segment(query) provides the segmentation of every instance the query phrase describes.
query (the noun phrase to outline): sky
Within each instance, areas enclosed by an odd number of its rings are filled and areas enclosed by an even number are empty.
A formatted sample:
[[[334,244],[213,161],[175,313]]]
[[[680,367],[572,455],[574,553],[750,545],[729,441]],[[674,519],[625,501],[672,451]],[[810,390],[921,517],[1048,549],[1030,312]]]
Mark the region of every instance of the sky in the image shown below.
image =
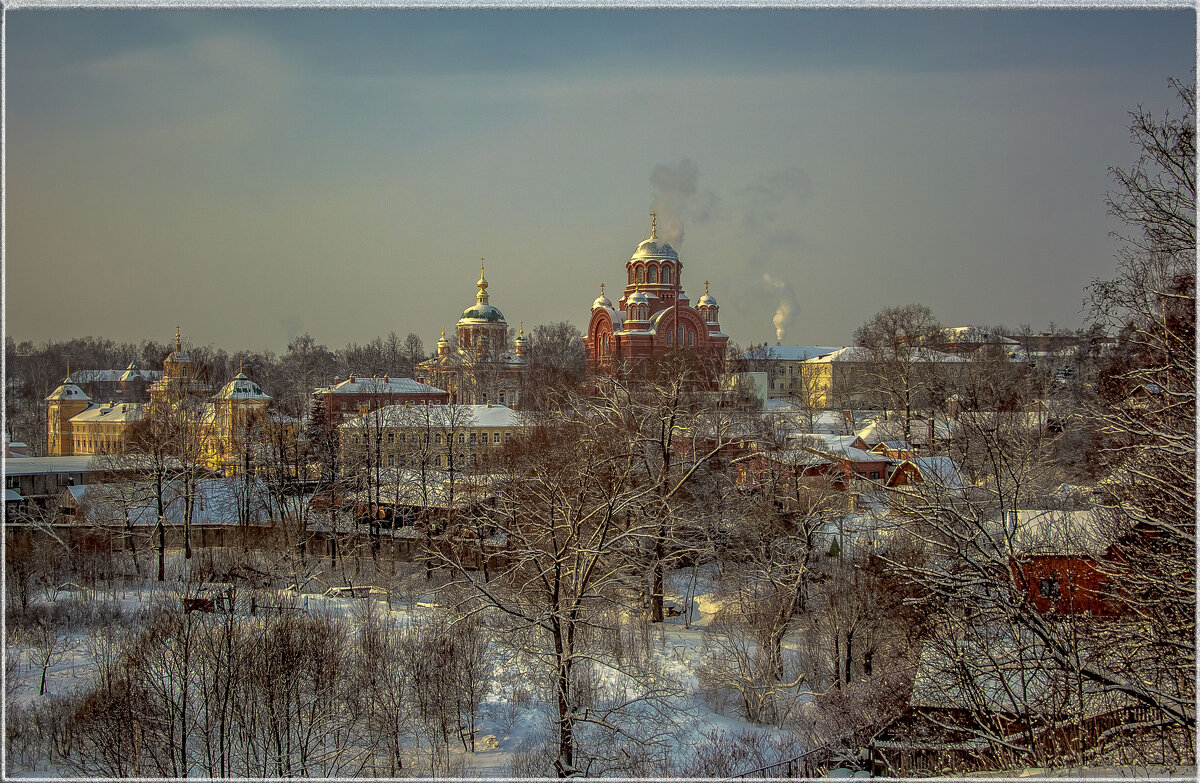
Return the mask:
[[[1112,274],[1116,249],[1104,199],[1112,184],[1109,167],[1134,163],[1127,113],[1140,104],[1157,115],[1180,110],[1168,78],[1195,81],[1196,21],[1194,10],[879,10],[453,10],[23,9],[5,11],[5,328],[19,343],[90,335],[122,341],[171,340],[178,324],[188,344],[280,352],[303,332],[332,348],[415,331],[429,349],[473,302],[482,256],[492,300],[513,328],[566,320],[584,330],[602,281],[611,295],[624,287],[624,264],[649,230],[649,211],[681,255],[683,288],[695,302],[709,280],[723,330],[737,343],[845,345],[857,326],[884,307],[925,303],[945,325],[1080,326],[1087,283]]]

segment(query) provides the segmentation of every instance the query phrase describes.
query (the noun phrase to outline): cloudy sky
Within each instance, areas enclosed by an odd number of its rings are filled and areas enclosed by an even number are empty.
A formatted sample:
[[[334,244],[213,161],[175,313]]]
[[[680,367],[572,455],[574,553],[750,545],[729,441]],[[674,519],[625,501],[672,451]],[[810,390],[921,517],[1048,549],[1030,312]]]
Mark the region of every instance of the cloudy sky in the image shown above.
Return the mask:
[[[684,289],[696,300],[710,279],[725,331],[740,345],[775,340],[778,319],[784,344],[842,344],[862,321],[885,306],[924,302],[945,324],[1079,325],[1085,284],[1111,273],[1114,249],[1104,205],[1111,165],[1128,166],[1136,157],[1126,126],[1129,109],[1177,110],[1167,78],[1194,79],[1194,11],[877,10],[511,11],[449,10],[15,10],[6,13],[6,329],[20,342],[94,335],[123,341],[168,340],[178,323],[191,343],[280,351],[304,331],[333,348],[394,332],[421,334],[428,348],[473,300],[480,257],[486,257],[491,297],[513,326],[569,320],[583,329],[601,282],[616,291],[653,208],[682,255]]]

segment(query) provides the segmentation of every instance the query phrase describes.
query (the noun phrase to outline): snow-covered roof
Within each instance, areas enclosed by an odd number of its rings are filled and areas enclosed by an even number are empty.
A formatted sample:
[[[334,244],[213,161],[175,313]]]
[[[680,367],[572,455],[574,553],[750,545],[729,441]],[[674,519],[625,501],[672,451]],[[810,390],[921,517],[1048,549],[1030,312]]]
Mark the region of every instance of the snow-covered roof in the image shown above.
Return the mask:
[[[84,393],[82,389],[73,382],[72,378],[69,377],[46,398],[47,401],[56,400],[74,400],[85,401],[90,400],[90,397]]]
[[[487,303],[478,303],[466,309],[463,313],[458,322],[459,323],[475,321],[486,322],[505,322],[505,318],[499,309]]]
[[[1019,342],[998,333],[990,332],[979,326],[963,326],[959,327],[947,327],[942,330],[947,339],[953,341],[975,343],[993,343],[1020,346]]]
[[[431,508],[466,508],[478,501],[478,496],[474,494],[460,481],[455,484],[452,501],[447,473],[440,471],[427,471],[424,485],[418,472],[404,471],[399,475],[393,473],[389,476],[382,477],[377,488],[350,493],[349,500],[360,503],[373,503],[377,501],[389,505],[404,505]]]
[[[249,499],[250,524],[267,524],[272,520],[270,495],[264,482],[256,477],[247,486],[245,476],[202,479],[197,482],[192,525],[239,524],[239,509],[243,508]],[[74,489],[84,490],[76,498],[91,505],[93,515],[104,516],[116,513],[123,519],[124,507],[109,493],[110,485],[98,484]],[[164,517],[167,524],[182,525],[185,503],[181,486],[173,483],[167,487],[167,500]],[[146,526],[157,524],[156,503],[152,495],[148,494],[130,510],[130,522],[135,525]]]
[[[73,370],[72,376],[77,383],[115,383],[120,381],[141,380],[156,380],[162,377],[162,371],[149,371],[139,369],[135,362],[131,362],[124,370],[104,369],[95,369]]]
[[[661,259],[678,260],[678,253],[669,243],[656,237],[652,237],[643,241],[639,244],[630,260]]]
[[[853,435],[836,435],[805,433],[790,433],[786,439],[788,444],[817,451],[832,456],[849,459],[854,462],[881,462],[881,457],[862,448],[860,439]]]
[[[976,628],[977,637],[969,640],[930,640],[921,651],[910,701],[912,707],[965,707],[997,712],[1019,712],[1026,706],[1037,712],[1044,711],[1054,713],[1060,711],[1064,693],[1078,694],[1070,689],[1069,678],[1056,667],[1047,664],[1048,654],[1041,642],[1010,627],[997,624],[993,627]],[[1084,683],[1082,689],[1084,714],[1096,714],[1131,703],[1131,697],[1111,691],[1102,686]]]
[[[386,427],[415,428],[428,427],[440,429],[463,428],[512,428],[525,426],[522,415],[503,405],[422,405],[416,406],[390,405],[347,421],[340,426],[351,428],[357,428],[381,426]]]
[[[1013,534],[1013,548],[1024,554],[1075,555],[1101,555],[1111,542],[1105,534],[1103,523],[1094,510],[1059,510],[1027,509],[1011,512],[1004,522],[1006,530]]]
[[[870,350],[861,346],[848,346],[808,360],[811,363],[861,363],[874,360]],[[928,363],[960,363],[968,361],[960,356],[926,348],[917,348],[913,350],[912,361]]]
[[[94,403],[88,408],[71,418],[72,423],[93,423],[97,422],[118,423],[127,423],[141,419],[144,411],[144,403],[111,403],[99,404]]]
[[[84,472],[90,469],[89,465],[93,461],[93,456],[59,456],[57,457],[33,457],[17,460],[5,460],[4,470],[5,476],[16,475],[29,475]]]
[[[765,358],[770,360],[791,361],[803,361],[834,352],[841,349],[837,346],[816,346],[794,345],[787,346],[777,345],[767,347]]]
[[[905,464],[913,465],[920,475],[922,483],[930,490],[942,490],[956,492],[963,490],[967,485],[960,472],[958,467],[950,457],[940,456],[936,457],[918,457],[900,462],[901,467]]]
[[[120,376],[119,380],[124,381],[149,380],[156,380],[162,377],[162,371],[150,371],[142,370],[137,367],[136,363],[131,362],[124,372]]]
[[[262,390],[259,385],[240,372],[234,378],[223,386],[215,397],[219,399],[254,400],[269,400],[272,398]]]
[[[343,381],[333,386],[318,390],[318,394],[446,394],[444,390],[419,382],[411,378],[402,378],[386,376],[382,377],[362,377],[352,374],[349,379]]]
[[[858,422],[856,432],[869,445],[882,442],[903,440],[903,420],[897,416],[886,418],[881,415],[873,415]],[[930,419],[911,418],[910,423],[909,442],[915,445],[923,445],[928,443]],[[933,419],[934,436],[938,439],[946,439],[952,436],[951,424],[941,419]]]

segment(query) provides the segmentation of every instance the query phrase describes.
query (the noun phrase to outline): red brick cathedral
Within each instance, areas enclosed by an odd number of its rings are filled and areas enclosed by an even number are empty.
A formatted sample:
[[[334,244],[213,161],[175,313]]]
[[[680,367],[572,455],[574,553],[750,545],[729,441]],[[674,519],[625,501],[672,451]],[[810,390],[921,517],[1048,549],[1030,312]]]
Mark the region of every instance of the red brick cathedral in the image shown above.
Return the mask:
[[[717,300],[709,294],[707,281],[704,294],[693,308],[681,284],[682,263],[675,249],[667,242],[656,237],[656,217],[651,212],[651,236],[639,245],[626,265],[627,284],[616,306],[605,296],[603,283],[600,296],[594,301],[585,340],[589,369],[594,372],[613,373],[616,368],[642,359],[660,357],[679,348],[693,353],[703,362],[715,368],[722,361],[728,337],[719,327]]]

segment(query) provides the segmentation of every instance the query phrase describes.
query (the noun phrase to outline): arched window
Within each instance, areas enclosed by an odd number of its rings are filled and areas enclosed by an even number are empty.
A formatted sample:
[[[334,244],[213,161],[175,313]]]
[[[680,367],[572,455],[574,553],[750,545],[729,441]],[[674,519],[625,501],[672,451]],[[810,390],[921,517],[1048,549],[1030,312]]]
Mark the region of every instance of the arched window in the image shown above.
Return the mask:
[[[670,346],[673,344],[673,333],[668,331],[667,336],[667,345]]]
[[[640,265],[636,269],[636,282],[640,283],[644,282],[644,270]]]
[[[634,282],[634,271],[632,267],[630,267],[629,272],[629,282],[632,283]]]
[[[687,343],[689,347],[694,345],[695,332],[689,329]]]
[[[662,266],[661,282],[664,284],[671,284],[671,267],[667,265]]]
[[[656,266],[652,266],[648,269],[647,278],[647,282],[652,284],[658,282],[658,269]]]

